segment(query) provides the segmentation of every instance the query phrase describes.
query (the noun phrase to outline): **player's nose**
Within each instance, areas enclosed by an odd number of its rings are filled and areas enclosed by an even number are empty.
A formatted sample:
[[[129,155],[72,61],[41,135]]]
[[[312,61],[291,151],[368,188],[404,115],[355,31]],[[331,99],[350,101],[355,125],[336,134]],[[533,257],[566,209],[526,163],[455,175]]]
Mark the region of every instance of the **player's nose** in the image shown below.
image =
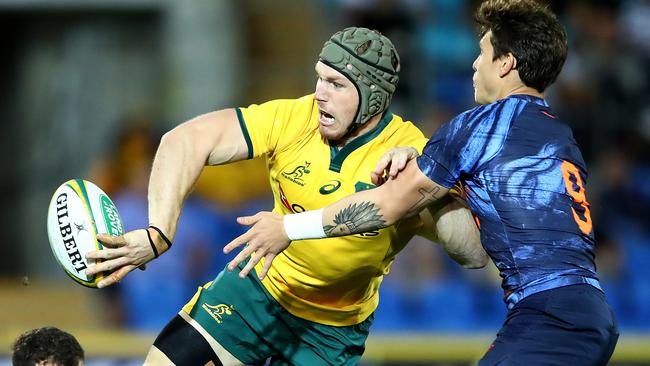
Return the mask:
[[[315,92],[314,96],[316,100],[321,101],[326,101],[327,97],[327,94],[326,89],[321,81],[319,80],[316,85]]]

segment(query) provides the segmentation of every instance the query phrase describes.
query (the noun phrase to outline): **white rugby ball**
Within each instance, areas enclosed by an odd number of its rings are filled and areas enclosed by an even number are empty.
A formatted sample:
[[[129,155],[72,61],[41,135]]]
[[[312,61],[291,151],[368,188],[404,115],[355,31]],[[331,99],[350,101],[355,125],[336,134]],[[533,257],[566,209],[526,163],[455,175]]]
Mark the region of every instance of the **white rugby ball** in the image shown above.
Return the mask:
[[[54,193],[50,202],[47,219],[47,227],[50,246],[57,261],[69,276],[77,282],[88,287],[95,287],[108,274],[102,273],[91,276],[86,276],[84,270],[96,261],[86,259],[85,254],[90,251],[102,249],[103,245],[97,240],[97,234],[106,233],[114,236],[123,234],[123,225],[116,207],[109,197],[98,187],[91,182],[79,179],[73,179],[62,184]]]

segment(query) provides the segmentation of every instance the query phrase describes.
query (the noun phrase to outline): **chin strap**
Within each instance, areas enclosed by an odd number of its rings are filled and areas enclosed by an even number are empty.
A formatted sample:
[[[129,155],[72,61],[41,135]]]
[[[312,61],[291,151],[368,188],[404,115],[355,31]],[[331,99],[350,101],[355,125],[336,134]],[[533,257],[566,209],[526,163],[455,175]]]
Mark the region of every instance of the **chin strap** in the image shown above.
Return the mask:
[[[358,130],[361,126],[365,125],[365,123],[361,124],[357,123],[352,123],[348,128],[348,129],[344,137],[346,137],[352,134]],[[380,121],[384,118],[387,112],[385,111],[381,113],[381,116]]]
[[[350,135],[357,131],[362,124],[354,123],[352,123],[348,128],[345,135],[343,136],[345,137]]]

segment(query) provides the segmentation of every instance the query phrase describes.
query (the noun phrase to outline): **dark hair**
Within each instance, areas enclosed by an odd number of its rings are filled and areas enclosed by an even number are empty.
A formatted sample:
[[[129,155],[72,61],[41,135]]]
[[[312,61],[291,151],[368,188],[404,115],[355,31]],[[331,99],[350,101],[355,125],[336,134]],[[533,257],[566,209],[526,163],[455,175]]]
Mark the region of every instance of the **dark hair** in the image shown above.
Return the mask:
[[[33,366],[42,361],[47,361],[62,366],[78,366],[80,362],[84,360],[84,352],[77,340],[71,334],[54,327],[44,327],[28,331],[19,336],[12,346],[13,355],[11,363],[15,366]]]
[[[566,58],[568,48],[566,31],[553,12],[546,6],[534,0],[487,0],[482,3],[475,14],[475,21],[478,26],[480,38],[484,36],[488,31],[492,32],[490,41],[494,49],[494,60],[511,52],[517,60],[517,69],[520,77],[526,86],[532,87],[541,92],[554,82],[561,70]]]

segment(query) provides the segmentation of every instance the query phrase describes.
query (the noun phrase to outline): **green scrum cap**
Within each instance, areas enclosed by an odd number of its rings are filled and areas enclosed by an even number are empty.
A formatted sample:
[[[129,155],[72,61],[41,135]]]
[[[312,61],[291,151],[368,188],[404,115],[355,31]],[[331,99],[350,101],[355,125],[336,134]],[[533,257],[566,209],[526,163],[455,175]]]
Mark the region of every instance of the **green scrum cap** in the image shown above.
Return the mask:
[[[319,57],[320,61],[342,73],[356,86],[360,101],[355,118],[354,123],[359,125],[368,122],[372,117],[385,111],[389,105],[399,79],[400,61],[399,56],[392,42],[386,37],[377,31],[356,27],[350,27],[336,33],[325,43]]]

